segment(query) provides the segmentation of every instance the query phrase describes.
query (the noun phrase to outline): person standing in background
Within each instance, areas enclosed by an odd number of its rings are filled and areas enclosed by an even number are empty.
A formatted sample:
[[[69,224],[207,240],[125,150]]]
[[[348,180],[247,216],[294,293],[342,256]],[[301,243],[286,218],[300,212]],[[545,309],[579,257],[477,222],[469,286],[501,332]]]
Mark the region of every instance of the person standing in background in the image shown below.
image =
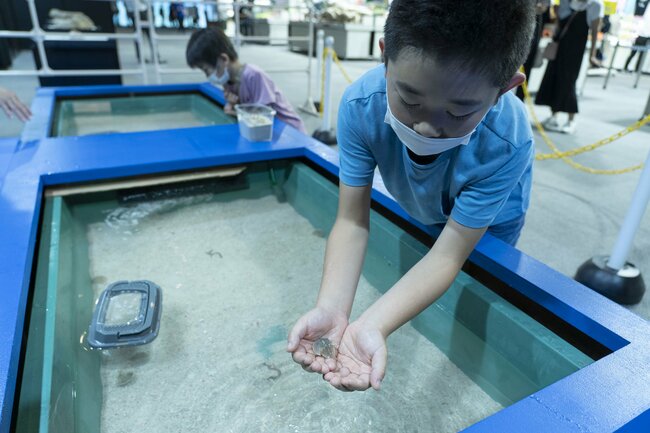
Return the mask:
[[[556,58],[549,61],[539,90],[535,100],[536,105],[545,105],[551,108],[552,116],[542,123],[546,130],[571,134],[575,132],[576,126],[575,116],[578,111],[576,84],[580,71],[589,34],[591,34],[590,66],[601,67],[600,63],[596,56],[598,33],[604,12],[604,6],[602,0],[561,0],[557,12],[559,23],[554,39],[559,45]],[[568,113],[568,122],[561,126],[558,119],[558,112]]]
[[[647,13],[648,9],[648,1],[643,2],[637,2],[635,9],[635,17],[637,24],[637,33],[638,35],[634,42],[634,47],[643,48],[647,46],[650,41],[650,18]],[[642,66],[641,64],[643,57],[640,50],[632,50],[625,63],[624,72],[634,72],[628,68],[630,63],[637,54],[639,55],[634,71],[637,73]]]
[[[240,33],[244,36],[253,36],[254,14],[253,8],[254,6],[254,0],[248,0],[247,4],[239,7]]]
[[[544,15],[549,10],[551,2],[550,0],[541,0],[536,2],[536,25],[531,42],[531,46],[529,54],[523,66],[527,81],[528,83],[530,80],[530,75],[535,63],[539,49],[539,43],[541,38],[544,25]],[[524,97],[523,86],[519,86],[516,91],[517,97],[523,101]]]
[[[184,7],[182,3],[174,2],[170,4],[169,15],[169,19],[173,26],[178,26],[179,30],[182,31],[184,30],[184,22],[185,16],[184,11]]]

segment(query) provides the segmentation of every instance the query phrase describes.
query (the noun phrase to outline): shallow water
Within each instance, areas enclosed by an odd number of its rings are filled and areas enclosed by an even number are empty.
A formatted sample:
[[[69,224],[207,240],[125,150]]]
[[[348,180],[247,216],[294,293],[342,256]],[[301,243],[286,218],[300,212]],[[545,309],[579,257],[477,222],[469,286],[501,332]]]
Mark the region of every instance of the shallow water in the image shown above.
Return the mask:
[[[209,125],[234,123],[234,119],[224,113],[222,109],[203,96],[195,93],[163,95],[140,95],[124,97],[104,97],[89,99],[74,99],[57,101],[54,136],[78,136],[94,134],[121,133],[167,129],[195,127]]]
[[[455,366],[438,348],[408,324],[389,337],[389,367],[380,392],[343,393],[330,387],[319,375],[304,372],[285,351],[287,331],[300,315],[314,304],[319,286],[325,243],[324,235],[287,204],[270,195],[255,200],[243,199],[221,202],[201,200],[178,207],[169,204],[149,203],[108,212],[106,221],[87,226],[91,272],[96,297],[107,283],[119,280],[149,279],[163,288],[163,307],[160,334],[150,345],[102,353],[103,398],[102,432],[161,432],[184,431],[213,432],[379,432],[459,431],[502,408]],[[353,319],[381,294],[362,277],[356,297]]]

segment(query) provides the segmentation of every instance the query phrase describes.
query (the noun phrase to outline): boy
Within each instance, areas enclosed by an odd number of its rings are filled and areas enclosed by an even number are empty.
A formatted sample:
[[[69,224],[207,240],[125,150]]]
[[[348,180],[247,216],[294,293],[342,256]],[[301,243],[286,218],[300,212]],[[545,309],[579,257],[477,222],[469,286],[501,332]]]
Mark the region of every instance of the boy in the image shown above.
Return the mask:
[[[297,321],[288,337],[288,351],[306,370],[321,373],[332,386],[342,390],[379,389],[386,370],[387,352],[386,337],[443,295],[486,230],[514,246],[520,232],[528,205],[534,149],[532,133],[523,104],[510,91],[526,79],[518,70],[528,54],[535,19],[534,2],[527,0],[393,0],[385,28],[385,39],[380,42],[385,64],[370,71],[346,90],[339,109],[338,138],[340,149],[340,190],[338,214],[327,244],[322,281],[316,306]],[[371,184],[376,165],[391,196],[412,216],[426,225],[445,225],[430,251],[352,324],[348,319],[361,271],[368,236]],[[339,349],[335,359],[315,355],[313,344],[324,337]]]
[[[193,33],[186,48],[186,59],[189,67],[201,69],[212,83],[224,88],[226,98],[228,102],[224,109],[227,114],[234,114],[233,105],[239,103],[256,103],[268,106],[275,110],[279,119],[305,133],[304,124],[289,102],[268,75],[258,67],[254,65],[240,63],[236,52],[229,38],[219,29],[209,28],[199,30]]]

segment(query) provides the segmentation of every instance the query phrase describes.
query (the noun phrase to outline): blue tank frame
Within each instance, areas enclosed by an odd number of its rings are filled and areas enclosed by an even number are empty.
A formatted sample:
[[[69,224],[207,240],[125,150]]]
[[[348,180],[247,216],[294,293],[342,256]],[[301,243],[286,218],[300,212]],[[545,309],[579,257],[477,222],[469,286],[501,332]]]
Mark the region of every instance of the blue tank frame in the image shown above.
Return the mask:
[[[101,86],[39,89],[32,105],[34,117],[26,126],[20,138],[0,140],[0,346],[0,433],[9,433],[16,390],[25,315],[44,189],[51,186],[270,160],[304,157],[333,174],[338,176],[338,155],[332,149],[276,119],[271,143],[252,143],[240,138],[237,124],[157,131],[60,138],[48,137],[56,98],[70,96],[98,96],[104,94],[146,93],[198,91],[221,104],[225,103],[222,92],[207,83],[198,84],[148,86]],[[486,233],[471,255],[470,260],[533,301],[611,350],[611,354],[469,427],[466,432],[573,432],[650,431],[650,323]],[[375,179],[372,198],[402,218],[418,226],[392,199],[380,179]]]

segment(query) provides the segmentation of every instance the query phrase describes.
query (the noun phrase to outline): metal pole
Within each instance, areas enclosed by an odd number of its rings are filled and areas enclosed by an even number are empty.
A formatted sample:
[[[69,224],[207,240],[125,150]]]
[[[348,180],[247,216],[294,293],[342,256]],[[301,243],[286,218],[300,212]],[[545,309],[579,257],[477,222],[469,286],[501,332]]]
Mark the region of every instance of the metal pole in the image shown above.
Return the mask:
[[[324,38],[325,33],[323,29],[319,29],[317,32],[316,47],[316,74],[317,94],[321,95],[320,94],[322,87],[322,68],[324,45]]]
[[[617,40],[617,42],[614,48],[614,50],[611,56],[610,62],[608,67],[608,71],[603,85],[603,89],[606,89],[611,75],[611,73],[613,66],[614,60],[620,45],[620,40]]]
[[[312,97],[312,66],[313,48],[314,42],[313,38],[314,32],[314,8],[310,7],[308,10],[308,31],[307,42],[308,46],[307,49],[308,53],[307,76],[307,99],[300,109],[306,113],[315,116],[319,115]]]
[[[12,31],[0,30],[0,38],[19,38],[38,39],[39,37],[45,41],[96,41],[119,40],[135,40],[137,37],[135,33],[122,34],[108,33],[74,33],[70,31],[66,33],[60,32],[53,32],[41,31],[40,33],[33,30],[27,31]]]
[[[149,28],[149,36],[151,41],[151,45],[153,49],[152,56],[152,61],[154,65],[155,76],[157,85],[162,83],[161,74],[158,56],[158,49],[157,34],[155,26],[153,17],[152,10],[153,5],[152,0],[145,0],[147,4],[147,17]],[[141,57],[144,57],[144,52],[141,48]]]
[[[636,74],[636,79],[633,88],[637,89],[639,83],[642,72],[644,68],[646,57],[647,50],[644,48],[642,49],[641,49],[639,54],[640,56],[639,62],[639,66],[638,70]]]
[[[48,71],[36,70],[18,70],[0,71],[0,76],[37,76],[42,77],[65,76],[93,76],[116,75],[142,75],[142,70],[138,68],[139,69],[91,69],[85,70],[67,69],[55,70],[49,69]]]
[[[41,70],[48,72],[52,71],[48,64],[43,39],[43,30],[41,29],[36,8],[35,5],[34,0],[27,0],[28,5],[33,28],[31,30],[37,34],[35,40],[37,47],[41,64]]]
[[[632,199],[632,203],[623,223],[622,227],[612,253],[607,263],[608,267],[616,270],[620,270],[626,265],[626,261],[632,246],[635,235],[640,225],[641,220],[650,200],[650,153],[649,153],[636,190]]]
[[[240,22],[240,4],[238,0],[233,3],[234,9],[235,33],[234,41],[235,49],[238,54],[240,53],[241,45]]]
[[[324,46],[325,48],[325,72],[322,107],[320,107],[323,114],[322,126],[314,132],[313,137],[326,144],[336,144],[337,141],[335,133],[331,126],[331,70],[334,53],[333,49],[334,43],[334,39],[331,35],[325,38]]]
[[[307,99],[308,101],[312,100],[312,63],[314,40],[314,24],[313,7],[310,7],[308,17],[309,17],[308,40],[308,54],[307,77]]]
[[[327,51],[327,54],[325,60],[325,82],[323,108],[323,118],[322,131],[331,131],[331,68],[333,60],[333,53],[334,39],[332,36],[328,36],[325,40],[324,46]]]
[[[146,65],[144,55],[144,48],[142,34],[142,24],[140,18],[140,12],[138,2],[138,0],[132,0],[133,4],[135,27],[137,38],[135,41],[138,47],[140,54],[140,66],[142,70],[142,77],[144,85],[148,84],[148,79],[146,69]],[[150,40],[151,38],[151,31],[150,33]],[[153,52],[151,56],[154,56]]]

